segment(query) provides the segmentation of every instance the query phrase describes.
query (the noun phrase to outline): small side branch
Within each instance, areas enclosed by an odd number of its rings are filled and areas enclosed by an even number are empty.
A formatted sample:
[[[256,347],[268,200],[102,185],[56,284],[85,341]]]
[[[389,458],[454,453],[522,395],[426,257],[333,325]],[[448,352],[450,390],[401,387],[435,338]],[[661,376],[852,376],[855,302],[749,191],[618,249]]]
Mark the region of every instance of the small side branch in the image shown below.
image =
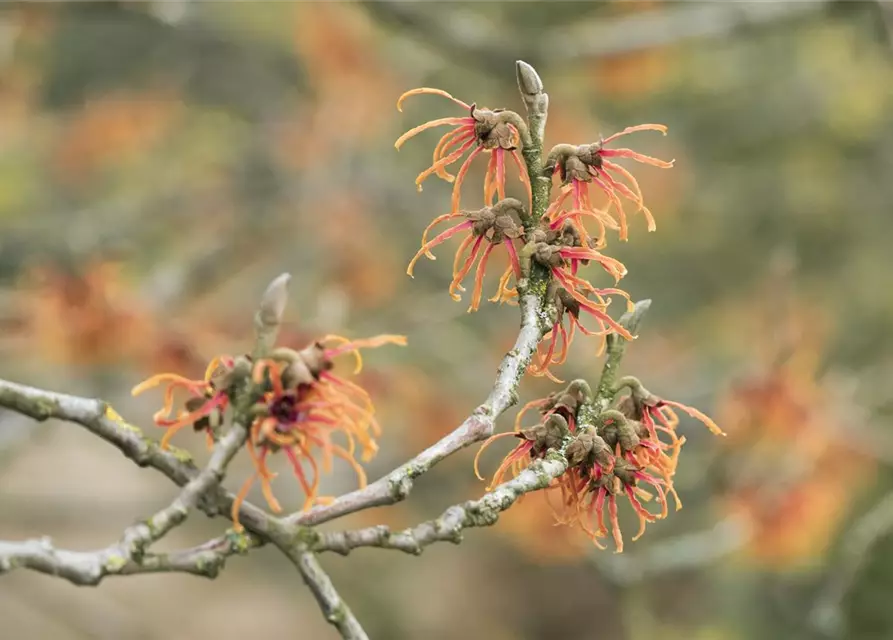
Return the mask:
[[[397,550],[418,556],[425,547],[440,541],[459,543],[462,539],[462,531],[467,528],[490,526],[496,523],[500,513],[511,507],[525,494],[548,487],[551,482],[563,474],[567,468],[567,462],[562,454],[555,454],[533,463],[513,479],[501,484],[479,499],[450,507],[440,517],[399,532],[392,532],[385,525],[356,530],[321,534],[312,546],[316,551],[332,551],[345,555],[357,547],[374,547]]]
[[[300,572],[305,582],[317,601],[324,616],[328,622],[334,626],[345,640],[368,640],[368,636],[348,606],[340,596],[330,578],[319,563],[316,555],[312,552],[295,548],[283,550]]]
[[[116,447],[128,458],[141,467],[151,467],[161,472],[178,486],[184,487],[197,476],[200,470],[196,467],[188,453],[174,447],[165,450],[154,440],[146,436],[140,428],[123,420],[104,401],[53,392],[0,379],[0,406],[37,420],[57,419],[77,424]],[[235,496],[218,486],[200,500],[197,506],[209,516],[228,515]],[[245,527],[254,533],[262,533],[268,529],[268,516],[263,510],[249,503],[243,503],[240,513],[240,520]]]
[[[49,538],[35,539],[18,542],[0,542],[0,574],[19,568],[26,568],[46,574],[63,578],[78,586],[96,586],[107,576],[173,572],[185,573],[208,578],[216,578],[230,556],[244,553],[257,545],[257,539],[252,536],[230,533],[226,535],[193,548],[167,553],[154,553],[135,558],[126,558],[117,544],[106,549],[90,552],[81,552],[56,549]]]
[[[620,363],[625,352],[628,341],[615,334],[609,334],[606,339],[607,344],[605,361],[595,396],[594,405],[594,411],[596,415],[606,410],[615,394],[614,390]],[[625,328],[635,337],[643,319],[651,305],[651,300],[647,299],[636,302],[633,309],[622,316],[618,323]]]

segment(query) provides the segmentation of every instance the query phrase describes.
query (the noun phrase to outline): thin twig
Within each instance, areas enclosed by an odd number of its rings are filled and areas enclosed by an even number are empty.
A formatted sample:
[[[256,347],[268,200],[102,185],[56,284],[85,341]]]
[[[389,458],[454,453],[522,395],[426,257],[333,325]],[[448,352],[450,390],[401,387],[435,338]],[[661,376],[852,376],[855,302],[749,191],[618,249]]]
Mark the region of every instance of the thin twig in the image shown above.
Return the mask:
[[[128,558],[123,555],[119,543],[98,551],[84,552],[56,549],[49,538],[35,539],[18,542],[0,542],[0,574],[19,568],[25,568],[66,579],[76,585],[96,586],[105,576],[128,575],[167,572],[180,572],[208,578],[216,578],[230,556],[243,553],[257,545],[257,538],[232,532],[193,548],[165,553],[152,553]]]
[[[306,584],[315,597],[326,620],[335,627],[345,640],[368,640],[368,636],[356,618],[335,588],[330,578],[320,565],[316,556],[313,552],[291,548],[282,550],[295,565],[301,573]]]
[[[0,379],[0,406],[4,407],[37,420],[57,419],[80,425],[114,446],[140,467],[151,467],[161,472],[179,486],[184,486],[198,476],[199,471],[188,452],[172,447],[163,450],[156,441],[144,435],[140,428],[123,420],[104,401],[48,391]],[[228,515],[235,496],[218,486],[195,505],[209,516]],[[261,534],[268,529],[268,516],[263,510],[247,502],[240,508],[240,521],[250,531]]]
[[[535,461],[515,478],[499,485],[481,498],[450,507],[439,517],[402,531],[392,533],[387,526],[377,526],[359,530],[318,534],[318,539],[310,546],[317,551],[334,551],[346,556],[352,549],[360,547],[375,547],[398,550],[415,555],[421,554],[423,548],[435,542],[444,541],[458,543],[462,541],[462,531],[467,528],[490,526],[496,523],[501,512],[507,510],[525,494],[545,488],[567,469],[567,462],[560,451],[542,460]]]

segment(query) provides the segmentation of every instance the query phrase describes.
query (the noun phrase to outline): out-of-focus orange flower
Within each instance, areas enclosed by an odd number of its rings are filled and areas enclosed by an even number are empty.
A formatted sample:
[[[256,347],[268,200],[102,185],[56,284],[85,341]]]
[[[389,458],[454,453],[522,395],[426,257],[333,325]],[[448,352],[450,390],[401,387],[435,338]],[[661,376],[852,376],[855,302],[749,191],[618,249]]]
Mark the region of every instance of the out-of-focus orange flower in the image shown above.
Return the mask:
[[[613,56],[599,56],[589,66],[591,83],[603,94],[621,98],[643,96],[652,93],[660,88],[668,76],[673,55],[672,48],[663,47],[659,48],[644,49]]]
[[[145,345],[155,331],[155,324],[151,315],[138,298],[128,292],[122,274],[122,264],[114,261],[92,260],[75,270],[64,270],[47,265],[39,267],[31,272],[28,279],[33,283],[23,294],[23,310],[30,343],[43,351],[50,360],[82,365],[118,362],[141,353]]]
[[[504,110],[491,110],[458,100],[443,90],[430,88],[419,88],[405,92],[398,100],[397,107],[402,112],[402,102],[411,95],[428,94],[438,95],[448,98],[470,113],[466,116],[441,118],[429,121],[406,132],[394,144],[398,150],[407,140],[424,131],[439,126],[449,125],[455,127],[442,137],[434,149],[431,166],[417,176],[416,183],[420,192],[424,180],[433,174],[453,184],[451,213],[458,213],[460,206],[461,186],[474,158],[485,152],[490,154],[484,185],[484,203],[487,207],[493,204],[494,198],[505,199],[505,187],[506,155],[511,156],[520,173],[520,178],[530,194],[530,183],[524,162],[520,158],[517,151],[521,143],[519,128],[526,126],[518,114]],[[447,173],[447,167],[459,161],[467,151],[468,155],[455,176]]]
[[[296,3],[295,8],[295,48],[304,63],[304,69],[312,94],[301,106],[295,118],[278,137],[283,155],[298,168],[305,168],[329,161],[343,149],[379,135],[388,120],[388,107],[396,88],[396,78],[377,41],[381,35],[362,8],[351,3]]]
[[[752,329],[754,336],[750,342],[761,346],[761,370],[732,386],[720,403],[721,416],[731,435],[727,443],[734,460],[729,490],[721,497],[724,509],[747,522],[753,533],[745,552],[748,557],[774,567],[795,566],[810,561],[826,551],[836,529],[846,517],[853,495],[870,480],[877,462],[847,443],[848,438],[859,438],[838,421],[848,414],[831,385],[822,384],[819,365],[831,329],[825,312],[800,303],[789,288],[785,288],[787,272],[782,273],[776,268],[765,308]]]
[[[361,198],[352,194],[344,193],[324,203],[327,213],[326,224],[320,227],[321,238],[329,248],[326,258],[333,263],[336,280],[344,289],[353,304],[362,307],[373,306],[391,298],[396,285],[396,270],[394,262],[393,247],[376,226]]]
[[[320,470],[316,455],[321,454],[322,471],[330,471],[334,456],[347,461],[356,471],[361,486],[365,485],[366,475],[356,459],[358,446],[361,461],[369,461],[379,449],[375,439],[381,435],[371,399],[363,388],[333,372],[334,358],[351,353],[356,359],[355,374],[362,369],[360,350],[389,344],[406,345],[404,336],[386,335],[355,341],[332,335],[313,342],[299,351],[281,347],[273,349],[268,358],[253,362],[247,355],[243,358],[250,363],[253,383],[264,390],[251,411],[252,421],[246,445],[256,470],[244,483],[231,509],[235,530],[243,529],[238,520],[239,507],[255,481],[260,480],[264,495],[271,509],[278,512],[281,507],[272,492],[271,481],[276,477],[267,464],[269,454],[282,451],[306,495],[304,509],[322,499],[318,494]],[[224,418],[224,413],[230,405],[237,359],[229,356],[220,356],[211,361],[202,380],[190,380],[174,373],[157,374],[136,386],[132,392],[134,396],[165,383],[163,407],[154,416],[155,423],[167,430],[160,444],[165,448],[175,433],[188,425],[206,432],[211,447]],[[174,394],[179,389],[185,390],[190,396],[172,418]],[[344,437],[345,447],[333,440],[336,433]]]
[[[122,156],[141,153],[161,138],[171,125],[182,104],[172,96],[163,93],[129,94],[107,94],[93,99],[84,106],[81,112],[72,115],[70,124],[60,134],[55,151],[54,164],[61,178],[69,182],[79,182],[98,168],[120,160]]]

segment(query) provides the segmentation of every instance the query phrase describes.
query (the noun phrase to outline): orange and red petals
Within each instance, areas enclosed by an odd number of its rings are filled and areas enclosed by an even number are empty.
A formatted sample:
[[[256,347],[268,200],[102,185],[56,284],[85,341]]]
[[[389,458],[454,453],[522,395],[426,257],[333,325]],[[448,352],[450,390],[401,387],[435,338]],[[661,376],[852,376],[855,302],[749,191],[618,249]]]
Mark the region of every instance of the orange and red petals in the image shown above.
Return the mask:
[[[452,101],[467,110],[471,109],[472,106],[454,97],[446,91],[436,88],[422,87],[407,91],[400,96],[397,101],[397,110],[402,112],[402,103],[407,98],[416,95],[436,95],[444,97]]]
[[[495,195],[502,200],[505,196],[505,154],[510,153],[519,169],[521,182],[525,185],[529,199],[532,203],[532,192],[525,165],[517,154],[516,148],[520,142],[519,130],[509,121],[518,114],[477,108],[476,104],[469,105],[438,89],[422,88],[403,94],[398,101],[398,109],[402,110],[402,102],[411,95],[430,94],[446,97],[470,112],[467,116],[435,119],[413,128],[398,138],[394,145],[398,150],[407,140],[428,129],[447,125],[455,127],[440,139],[434,149],[431,166],[420,174],[415,181],[420,191],[423,181],[433,174],[449,182],[454,182],[452,198],[452,212],[458,212],[460,205],[461,187],[473,160],[484,151],[488,151],[490,155],[485,181],[485,203],[490,204]],[[469,154],[460,167],[455,177],[447,171],[447,167],[458,161],[470,149]]]
[[[407,268],[407,274],[413,277],[413,270],[416,263],[423,255],[432,260],[437,259],[430,253],[430,249],[444,242],[458,233],[471,230],[473,226],[474,222],[469,220],[452,227],[444,231],[430,241],[425,242],[410,262]]]
[[[519,171],[519,178],[522,183],[525,186],[528,197],[528,205],[532,208],[533,204],[532,195],[532,186],[529,178],[527,174],[526,164],[522,160],[516,150],[511,150],[510,153]]]
[[[180,412],[176,419],[166,419],[156,415],[155,420],[156,425],[167,429],[160,442],[162,449],[167,449],[171,438],[182,428],[188,426],[192,426],[201,419],[206,417],[216,410],[223,410],[228,403],[228,398],[224,392],[218,392],[196,410],[189,412]]]
[[[164,373],[153,376],[134,387],[130,393],[135,396],[166,382],[162,408],[153,415],[153,420],[157,426],[168,429],[161,440],[161,448],[167,449],[171,438],[184,427],[193,425],[217,411],[223,412],[228,406],[229,398],[224,390],[216,390],[210,379],[221,367],[232,368],[233,359],[226,356],[214,358],[208,365],[205,376],[202,380],[192,380],[173,373]],[[185,406],[190,409],[191,401],[200,398],[206,400],[191,410],[178,410],[175,417],[170,417],[174,409],[174,394],[179,389],[185,390],[190,397]]]
[[[559,379],[551,372],[549,367],[556,362],[553,357],[558,339],[560,325],[556,323],[550,332],[551,337],[548,340],[548,346],[545,354],[540,355],[538,346],[537,352],[538,362],[532,362],[528,369],[529,373],[537,377],[545,376],[552,381],[558,384],[562,384],[563,380]]]
[[[649,422],[653,425],[655,419],[662,424],[669,430],[675,430],[676,426],[679,422],[679,419],[673,411],[673,407],[686,413],[693,418],[700,421],[714,435],[722,436],[727,435],[709,416],[693,407],[671,400],[665,400],[661,397],[654,406],[645,406],[644,413],[648,416]]]
[[[472,312],[478,310],[482,294],[483,286],[483,280],[488,260],[491,253],[495,245],[489,241],[484,251],[476,270],[471,302],[467,312]]]
[[[606,305],[595,303],[579,292],[571,280],[571,276],[559,268],[553,268],[552,272],[554,276],[579,304],[579,310],[588,314],[595,318],[601,330],[597,335],[610,330],[628,340],[634,339],[628,330],[610,317],[605,311]],[[588,335],[594,335],[577,322],[577,326]],[[598,294],[599,290],[592,288],[591,292]]]
[[[468,274],[477,259],[485,237],[482,235],[476,237],[469,254],[458,271],[454,271],[454,276],[449,287],[449,293],[453,300],[457,301],[461,300],[461,296],[456,291],[465,291],[460,284]]]
[[[466,141],[457,149],[440,159],[418,175],[415,181],[418,190],[422,192],[422,183],[432,174],[441,172],[448,166],[458,161],[464,153],[478,142],[473,138],[471,138]]]
[[[327,336],[321,341],[334,340],[343,343],[334,348],[325,350],[323,354],[325,358],[332,359],[346,353],[352,353],[356,360],[355,374],[360,372],[362,368],[362,359],[359,350],[365,348],[377,348],[386,345],[406,346],[407,340],[405,336],[392,334],[383,334],[370,338],[354,340],[349,340],[340,336]]]
[[[606,227],[618,228],[620,240],[627,240],[628,230],[626,215],[621,198],[633,202],[645,216],[648,230],[653,231],[656,227],[653,216],[645,205],[639,184],[631,172],[611,160],[622,158],[664,169],[673,167],[674,161],[666,161],[626,148],[606,148],[607,144],[622,136],[641,131],[657,131],[666,134],[666,127],[662,125],[645,124],[629,127],[594,144],[576,146],[562,145],[565,149],[561,154],[561,160],[556,163],[555,170],[566,185],[566,191],[573,194],[573,208],[599,213],[589,202],[588,187],[590,182],[599,188],[607,197],[609,205],[616,208],[617,223],[613,225],[605,224],[603,219],[598,215],[599,231],[603,234]],[[553,220],[561,205],[551,215]],[[579,217],[573,219],[576,226],[580,221]]]

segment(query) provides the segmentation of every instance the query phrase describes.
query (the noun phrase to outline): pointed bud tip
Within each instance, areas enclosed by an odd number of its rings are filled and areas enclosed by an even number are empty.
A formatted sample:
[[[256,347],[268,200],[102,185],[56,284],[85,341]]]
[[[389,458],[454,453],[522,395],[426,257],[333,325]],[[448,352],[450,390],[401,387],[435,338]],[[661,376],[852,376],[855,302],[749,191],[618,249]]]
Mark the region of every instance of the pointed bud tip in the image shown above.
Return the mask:
[[[281,274],[272,280],[266,289],[261,299],[260,308],[260,313],[261,321],[266,325],[277,325],[280,321],[287,303],[288,293],[287,289],[291,279],[291,274],[286,272]]]
[[[543,93],[543,84],[541,79],[533,66],[521,60],[516,60],[516,73],[519,87],[524,95],[536,95]]]

